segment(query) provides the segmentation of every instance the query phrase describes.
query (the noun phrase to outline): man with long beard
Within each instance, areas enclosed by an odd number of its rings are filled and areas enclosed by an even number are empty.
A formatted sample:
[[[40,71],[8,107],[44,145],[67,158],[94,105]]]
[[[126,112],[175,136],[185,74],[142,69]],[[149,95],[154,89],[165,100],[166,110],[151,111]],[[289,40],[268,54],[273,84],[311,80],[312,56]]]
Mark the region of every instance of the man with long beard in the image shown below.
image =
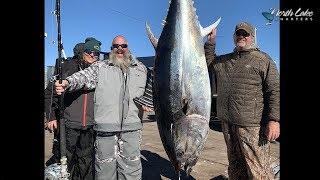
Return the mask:
[[[133,101],[133,98],[143,95],[145,90],[147,69],[143,64],[133,57],[128,48],[127,40],[123,36],[119,35],[113,39],[109,59],[95,62],[91,66],[68,77],[60,85],[58,80],[55,84],[57,94],[60,94],[66,90],[73,91],[80,89],[95,89],[94,112],[94,118],[95,122],[94,129],[97,135],[95,144],[96,148],[95,170],[96,174],[95,176],[97,180],[133,179],[141,179],[142,171],[140,156],[140,147],[142,123],[141,124],[142,114],[141,107]]]

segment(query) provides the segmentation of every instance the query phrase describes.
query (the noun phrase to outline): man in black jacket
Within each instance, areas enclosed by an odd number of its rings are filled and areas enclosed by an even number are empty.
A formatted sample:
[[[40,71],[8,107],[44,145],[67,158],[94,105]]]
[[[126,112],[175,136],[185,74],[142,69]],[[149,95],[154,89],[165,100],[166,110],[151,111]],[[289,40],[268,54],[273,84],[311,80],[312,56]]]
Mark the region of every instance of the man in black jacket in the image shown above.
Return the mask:
[[[70,179],[85,180],[94,179],[94,144],[95,136],[93,128],[93,104],[94,90],[87,91],[86,89],[73,92],[66,92],[64,96],[64,115],[66,127],[66,143],[68,166],[68,171],[70,174]],[[74,49],[74,57],[68,60],[63,63],[63,79],[76,72],[86,68],[96,61],[99,57],[101,42],[93,38],[87,38],[84,43],[77,44]],[[59,104],[58,102],[59,96],[52,93],[52,83],[50,82],[45,90],[45,108],[47,120],[47,128],[55,132],[58,126],[59,112]]]
[[[50,166],[52,164],[56,163],[60,163],[60,137],[57,130],[58,127],[52,131],[52,130],[48,128],[48,119],[52,120],[56,120],[55,114],[59,115],[59,113],[57,107],[56,108],[57,102],[53,104],[53,100],[57,101],[57,99],[53,97],[53,83],[49,83],[45,90],[45,97],[44,101],[45,101],[44,105],[45,109],[45,129],[52,133],[53,132],[54,133],[52,149],[52,154],[53,154],[50,159],[45,162],[46,166]],[[82,56],[83,49],[84,47],[84,43],[80,43],[76,44],[73,50],[74,56],[72,57],[68,57],[67,60],[78,59]],[[57,69],[57,67],[55,67],[55,72]],[[53,73],[56,74],[57,72]]]

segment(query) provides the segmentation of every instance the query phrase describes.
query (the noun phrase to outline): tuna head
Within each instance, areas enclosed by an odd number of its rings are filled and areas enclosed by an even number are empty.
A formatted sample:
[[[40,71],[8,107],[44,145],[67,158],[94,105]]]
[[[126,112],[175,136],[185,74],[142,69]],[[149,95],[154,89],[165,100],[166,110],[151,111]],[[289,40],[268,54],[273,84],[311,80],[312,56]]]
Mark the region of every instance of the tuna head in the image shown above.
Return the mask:
[[[183,167],[189,174],[193,165],[195,165],[200,154],[203,149],[208,133],[211,105],[211,93],[208,71],[204,51],[203,39],[214,28],[219,24],[220,18],[213,24],[206,28],[202,28],[198,21],[193,4],[193,0],[171,0],[168,12],[160,38],[158,39],[154,36],[148,24],[146,25],[148,37],[155,48],[156,52],[154,68],[154,84],[153,88],[154,96],[155,117],[157,121],[160,136],[168,157],[178,172]]]
[[[196,163],[200,154],[203,149],[207,136],[209,128],[208,127],[208,119],[200,115],[196,114],[192,114],[184,117],[176,121],[173,125],[173,139],[176,156],[179,164],[180,168],[184,167],[184,169],[189,176],[192,168]]]

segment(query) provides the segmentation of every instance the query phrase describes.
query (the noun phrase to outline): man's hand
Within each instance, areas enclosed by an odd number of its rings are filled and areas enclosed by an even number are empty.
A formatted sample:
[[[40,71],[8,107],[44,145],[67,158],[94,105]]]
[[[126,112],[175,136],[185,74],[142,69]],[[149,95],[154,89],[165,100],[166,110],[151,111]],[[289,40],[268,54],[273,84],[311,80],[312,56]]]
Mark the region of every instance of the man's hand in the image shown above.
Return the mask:
[[[149,112],[153,111],[153,109],[143,105],[142,106],[143,111]]]
[[[277,139],[279,137],[280,133],[280,126],[279,122],[273,121],[269,121],[269,122],[266,128],[266,135],[269,141],[273,141]]]
[[[62,83],[60,84],[58,79],[55,83],[55,90],[58,95],[61,95],[65,90],[68,84],[68,81],[66,80],[62,80]]]
[[[50,121],[46,123],[47,125],[47,127],[50,131],[51,132],[55,129],[57,129],[57,120],[54,120]]]
[[[214,28],[208,35],[208,41],[212,43],[215,43],[216,33],[216,28]]]

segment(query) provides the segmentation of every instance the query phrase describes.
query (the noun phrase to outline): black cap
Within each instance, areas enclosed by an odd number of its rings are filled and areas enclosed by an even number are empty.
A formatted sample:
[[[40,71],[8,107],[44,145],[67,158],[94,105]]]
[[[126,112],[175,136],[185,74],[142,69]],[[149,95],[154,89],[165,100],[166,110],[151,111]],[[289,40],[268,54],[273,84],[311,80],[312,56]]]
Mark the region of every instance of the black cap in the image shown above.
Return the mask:
[[[84,44],[86,43],[78,43],[78,45],[77,43],[73,49],[74,56],[79,55],[83,52],[84,52]]]
[[[102,47],[100,47],[102,43],[99,41],[93,38],[94,39],[89,40],[84,43],[84,51],[89,51],[100,52],[101,48]]]

